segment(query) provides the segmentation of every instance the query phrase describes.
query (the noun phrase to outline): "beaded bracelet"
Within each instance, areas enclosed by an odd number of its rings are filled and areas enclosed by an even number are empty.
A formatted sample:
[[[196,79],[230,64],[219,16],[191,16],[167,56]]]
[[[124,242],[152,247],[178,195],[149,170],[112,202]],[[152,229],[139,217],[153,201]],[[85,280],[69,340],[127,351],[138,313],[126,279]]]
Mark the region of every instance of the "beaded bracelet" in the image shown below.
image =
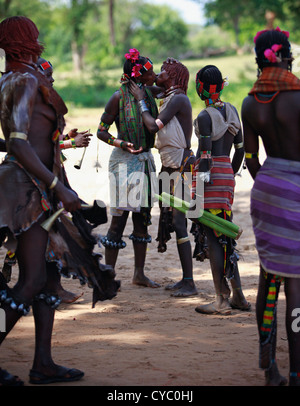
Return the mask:
[[[65,141],[59,141],[59,145],[60,149],[76,148],[76,143],[74,138],[70,138],[72,139],[69,139]]]
[[[211,154],[201,154],[201,159],[211,159]]]
[[[110,136],[107,141],[108,144],[110,145],[114,145],[114,142],[116,138],[114,136]]]
[[[259,155],[258,152],[256,153],[245,153],[245,158],[248,159],[254,158],[258,158]]]
[[[101,121],[98,128],[100,131],[108,131],[110,127],[110,125]]]

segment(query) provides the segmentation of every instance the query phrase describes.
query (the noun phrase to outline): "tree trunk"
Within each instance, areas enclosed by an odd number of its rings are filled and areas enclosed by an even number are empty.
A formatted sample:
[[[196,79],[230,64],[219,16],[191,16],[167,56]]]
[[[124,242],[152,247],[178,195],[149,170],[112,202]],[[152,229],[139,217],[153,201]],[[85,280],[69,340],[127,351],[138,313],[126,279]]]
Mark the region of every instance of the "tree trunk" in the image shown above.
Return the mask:
[[[266,23],[266,27],[269,31],[270,30],[274,29],[274,21],[276,17],[276,13],[272,11],[268,10],[266,10],[265,15]]]
[[[240,47],[240,43],[239,36],[240,32],[239,21],[239,17],[235,17],[233,22],[234,24],[235,39],[237,51],[239,51]]]
[[[77,43],[74,41],[72,41],[71,48],[72,52],[73,68],[74,72],[76,73],[80,72],[81,68],[81,57],[79,52]]]
[[[114,23],[114,0],[109,0],[109,18],[110,36],[110,40],[111,44],[113,47],[116,46],[115,34]]]

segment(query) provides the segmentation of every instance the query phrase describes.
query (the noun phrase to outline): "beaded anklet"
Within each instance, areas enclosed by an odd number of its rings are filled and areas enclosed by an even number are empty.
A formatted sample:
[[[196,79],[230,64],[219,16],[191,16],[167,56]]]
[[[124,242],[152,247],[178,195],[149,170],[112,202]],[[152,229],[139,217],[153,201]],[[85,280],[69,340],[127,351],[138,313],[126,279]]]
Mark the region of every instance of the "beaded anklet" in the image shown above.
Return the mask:
[[[119,241],[109,240],[106,236],[101,238],[100,237],[100,241],[105,248],[112,249],[123,249],[126,247],[126,243],[121,238]]]
[[[139,237],[135,235],[132,233],[129,237],[129,239],[133,241],[133,243],[137,242],[138,243],[150,243],[152,242],[152,238],[148,233],[147,235],[143,237]]]
[[[43,301],[52,308],[55,309],[60,305],[61,301],[61,300],[57,295],[47,294],[42,293],[38,295],[37,295],[34,300],[37,301]]]
[[[0,293],[0,303],[3,304],[7,304],[9,305],[11,309],[18,311],[20,313],[25,316],[30,312],[30,307],[28,304],[22,303],[17,302],[12,296],[9,296],[7,290],[1,290]]]

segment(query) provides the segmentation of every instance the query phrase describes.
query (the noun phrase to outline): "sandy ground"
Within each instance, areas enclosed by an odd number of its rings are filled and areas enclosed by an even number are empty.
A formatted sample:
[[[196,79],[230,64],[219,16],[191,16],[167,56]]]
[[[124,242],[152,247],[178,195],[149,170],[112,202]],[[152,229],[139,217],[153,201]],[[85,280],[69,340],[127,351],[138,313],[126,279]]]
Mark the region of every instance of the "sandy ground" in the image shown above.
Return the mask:
[[[132,223],[130,218],[126,227],[124,238],[128,245],[120,254],[116,267],[117,277],[122,283],[121,290],[113,300],[99,303],[92,310],[91,305],[92,290],[74,280],[63,279],[63,287],[74,292],[84,292],[82,298],[72,305],[62,305],[56,313],[53,338],[53,357],[58,364],[84,369],[85,375],[81,381],[67,385],[108,387],[133,386],[264,386],[264,374],[258,367],[258,339],[255,314],[255,305],[258,283],[258,261],[249,212],[249,196],[253,181],[245,169],[240,176],[236,177],[236,192],[233,210],[235,222],[245,230],[237,243],[240,254],[239,266],[244,294],[253,307],[251,312],[233,311],[231,316],[207,316],[196,313],[194,309],[199,304],[215,300],[209,262],[194,262],[194,277],[199,294],[190,298],[173,298],[164,288],[165,284],[181,279],[181,269],[174,238],[169,242],[167,253],[158,254],[155,240],[158,222],[158,206],[154,207],[150,230],[153,240],[148,249],[146,261],[146,273],[152,279],[161,284],[160,288],[154,289],[138,287],[131,283],[133,272],[133,251],[128,236],[132,231]],[[108,204],[108,187],[107,164],[112,148],[97,141],[95,136],[86,152],[81,171],[74,169],[73,165],[82,156],[82,150],[68,151],[66,167],[70,182],[81,197],[90,203],[95,199],[102,199]],[[1,366],[24,380],[28,386],[28,373],[31,367],[34,348],[34,327],[32,313],[21,319],[1,347]],[[278,351],[277,358],[282,375],[288,376],[288,347],[284,324],[285,300],[282,291],[279,297]],[[105,234],[110,222],[95,229],[98,233]],[[18,269],[14,266],[12,284],[17,279]],[[101,168],[96,171],[97,150]],[[154,152],[158,170],[160,167],[158,154]],[[0,248],[0,260],[4,258],[5,251]],[[77,125],[75,118],[71,124]],[[102,253],[104,248],[96,248]]]

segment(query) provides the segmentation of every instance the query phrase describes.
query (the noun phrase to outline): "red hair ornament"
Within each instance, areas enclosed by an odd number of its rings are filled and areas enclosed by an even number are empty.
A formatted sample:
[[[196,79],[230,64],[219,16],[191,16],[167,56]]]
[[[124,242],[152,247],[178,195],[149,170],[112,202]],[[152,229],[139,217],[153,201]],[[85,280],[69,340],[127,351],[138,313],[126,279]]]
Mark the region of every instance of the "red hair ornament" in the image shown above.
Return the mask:
[[[124,55],[126,59],[132,61],[130,62],[135,63],[139,58],[140,54],[138,50],[134,48],[133,48],[129,50],[129,53],[127,53]]]

